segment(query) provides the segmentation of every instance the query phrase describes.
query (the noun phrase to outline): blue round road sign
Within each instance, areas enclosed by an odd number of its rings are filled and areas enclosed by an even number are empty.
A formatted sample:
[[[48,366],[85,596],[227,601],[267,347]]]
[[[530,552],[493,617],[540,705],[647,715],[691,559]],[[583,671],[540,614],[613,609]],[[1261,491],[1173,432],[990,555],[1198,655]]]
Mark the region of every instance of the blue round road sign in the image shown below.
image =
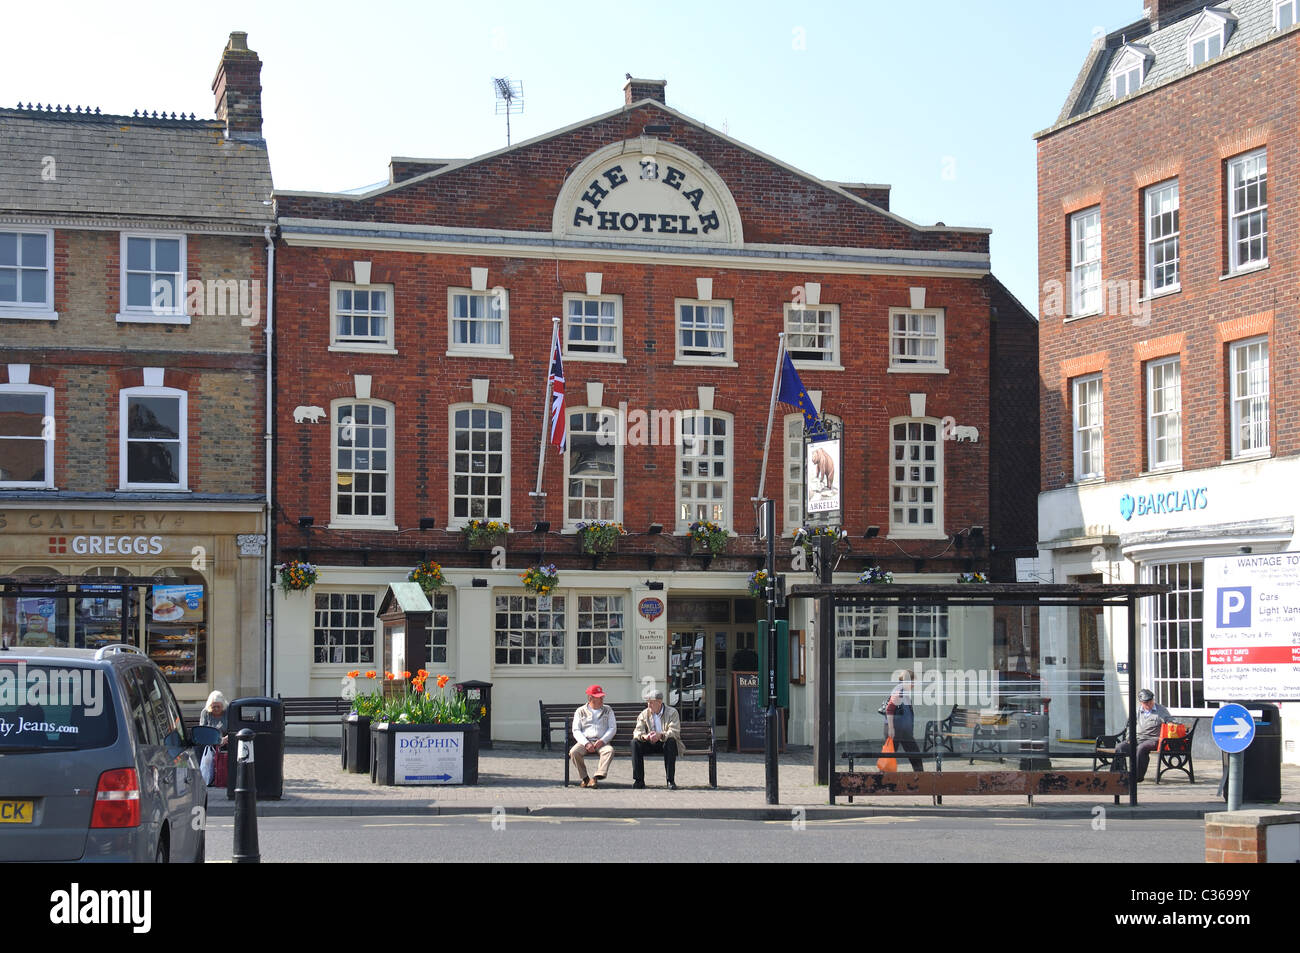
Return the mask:
[[[1255,731],[1255,723],[1248,710],[1239,704],[1228,704],[1220,707],[1212,720],[1212,737],[1220,749],[1228,753],[1236,753],[1245,750],[1252,742]]]

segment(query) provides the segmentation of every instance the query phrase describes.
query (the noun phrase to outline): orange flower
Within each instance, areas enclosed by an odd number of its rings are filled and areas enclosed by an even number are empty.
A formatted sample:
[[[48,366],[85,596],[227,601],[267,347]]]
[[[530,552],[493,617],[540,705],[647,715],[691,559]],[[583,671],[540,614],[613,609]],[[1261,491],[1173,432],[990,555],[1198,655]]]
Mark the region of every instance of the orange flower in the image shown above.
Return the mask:
[[[422,668],[418,670],[417,675],[422,679],[427,679],[430,673],[425,669]]]
[[[416,683],[413,687],[414,692],[419,693],[423,693],[423,683]]]
[[[396,676],[391,672],[385,672],[385,680],[393,680]]]
[[[347,673],[347,677],[351,678],[355,678],[359,676],[359,670],[354,670]]]
[[[439,675],[437,678],[437,684],[440,689],[446,686],[446,684],[450,681],[450,677],[447,675]]]
[[[402,680],[409,680],[411,677],[411,673],[408,671],[403,671],[402,676]]]
[[[375,670],[370,670],[366,672],[365,677],[368,679],[374,679],[378,676]]]

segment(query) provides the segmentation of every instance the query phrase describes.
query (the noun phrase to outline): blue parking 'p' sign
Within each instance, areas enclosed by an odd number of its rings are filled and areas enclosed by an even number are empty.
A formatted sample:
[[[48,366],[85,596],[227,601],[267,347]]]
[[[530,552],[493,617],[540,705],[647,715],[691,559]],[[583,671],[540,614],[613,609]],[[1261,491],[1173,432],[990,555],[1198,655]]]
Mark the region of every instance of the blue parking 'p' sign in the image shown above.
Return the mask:
[[[1251,623],[1251,586],[1223,588],[1218,589],[1218,628],[1250,627]]]

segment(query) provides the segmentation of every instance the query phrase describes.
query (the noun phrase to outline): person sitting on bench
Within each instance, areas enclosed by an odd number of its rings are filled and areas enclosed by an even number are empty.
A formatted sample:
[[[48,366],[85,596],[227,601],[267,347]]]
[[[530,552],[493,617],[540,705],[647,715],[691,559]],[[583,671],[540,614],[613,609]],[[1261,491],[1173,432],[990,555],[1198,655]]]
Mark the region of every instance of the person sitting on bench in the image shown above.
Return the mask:
[[[569,752],[571,760],[581,779],[581,786],[585,788],[596,788],[597,782],[605,780],[614,754],[612,743],[617,731],[614,711],[603,703],[605,695],[600,685],[594,684],[587,688],[587,703],[577,708],[572,721],[572,736],[575,741]],[[597,773],[589,778],[585,762],[585,755],[599,753]]]
[[[633,734],[632,744],[634,788],[645,789],[644,760],[647,753],[663,753],[667,788],[676,791],[675,776],[675,765],[677,756],[682,749],[680,716],[675,709],[664,704],[663,690],[654,689],[646,697],[647,707],[639,714]]]
[[[1151,754],[1159,745],[1161,724],[1174,721],[1171,715],[1165,707],[1156,703],[1154,693],[1150,690],[1144,688],[1138,692],[1139,708],[1136,721],[1137,733],[1137,761],[1136,770],[1138,782],[1143,781],[1148,768]],[[1130,754],[1132,747],[1128,740],[1122,740],[1116,746],[1115,753],[1117,757]],[[1127,735],[1127,725],[1119,738],[1123,739]]]

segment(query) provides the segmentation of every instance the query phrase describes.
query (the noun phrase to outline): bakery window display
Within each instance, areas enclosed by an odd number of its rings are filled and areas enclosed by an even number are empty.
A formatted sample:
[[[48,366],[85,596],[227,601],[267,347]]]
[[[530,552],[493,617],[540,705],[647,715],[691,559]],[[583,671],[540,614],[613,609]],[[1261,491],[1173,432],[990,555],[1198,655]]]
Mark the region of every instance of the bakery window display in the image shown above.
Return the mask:
[[[171,682],[202,682],[206,680],[206,658],[207,636],[205,589],[200,583],[151,587],[147,610],[147,653]]]

